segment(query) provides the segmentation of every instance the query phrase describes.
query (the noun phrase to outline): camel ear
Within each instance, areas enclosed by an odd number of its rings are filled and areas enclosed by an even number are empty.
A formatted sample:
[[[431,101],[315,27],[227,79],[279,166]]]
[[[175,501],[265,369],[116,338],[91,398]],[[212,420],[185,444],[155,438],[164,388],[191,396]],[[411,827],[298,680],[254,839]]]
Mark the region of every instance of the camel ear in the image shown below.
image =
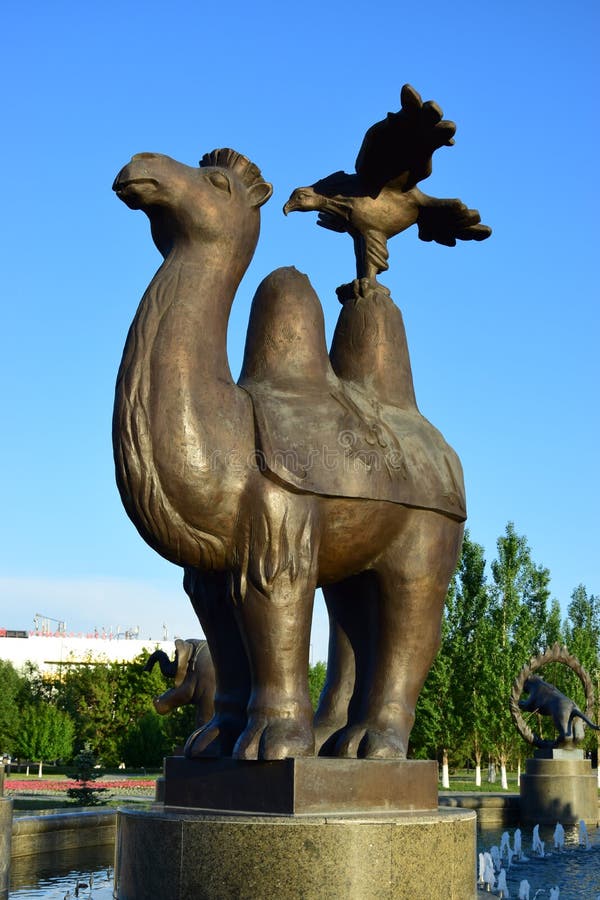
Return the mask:
[[[264,181],[258,181],[248,188],[248,193],[250,205],[260,207],[270,198],[273,192],[273,185]]]

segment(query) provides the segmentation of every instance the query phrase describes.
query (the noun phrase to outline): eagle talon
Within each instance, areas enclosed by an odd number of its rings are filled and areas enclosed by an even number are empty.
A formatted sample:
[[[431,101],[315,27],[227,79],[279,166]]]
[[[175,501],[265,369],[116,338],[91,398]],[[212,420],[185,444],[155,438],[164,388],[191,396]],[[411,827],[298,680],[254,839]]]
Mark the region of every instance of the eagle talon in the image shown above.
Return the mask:
[[[390,290],[373,278],[361,278],[355,279],[349,283],[343,284],[336,288],[336,294],[339,301],[342,305],[349,300],[370,300],[376,294],[382,294],[388,297],[391,296]]]

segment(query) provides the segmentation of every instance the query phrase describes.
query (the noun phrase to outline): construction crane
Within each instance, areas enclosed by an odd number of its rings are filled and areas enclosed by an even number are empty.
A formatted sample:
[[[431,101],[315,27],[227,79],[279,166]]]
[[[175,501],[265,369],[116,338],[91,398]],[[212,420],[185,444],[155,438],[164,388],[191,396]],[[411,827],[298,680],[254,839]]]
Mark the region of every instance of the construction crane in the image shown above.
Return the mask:
[[[51,634],[50,623],[52,622],[57,625],[56,632],[63,634],[66,632],[66,621],[60,620],[37,613],[36,613],[33,620],[35,631],[44,634]]]

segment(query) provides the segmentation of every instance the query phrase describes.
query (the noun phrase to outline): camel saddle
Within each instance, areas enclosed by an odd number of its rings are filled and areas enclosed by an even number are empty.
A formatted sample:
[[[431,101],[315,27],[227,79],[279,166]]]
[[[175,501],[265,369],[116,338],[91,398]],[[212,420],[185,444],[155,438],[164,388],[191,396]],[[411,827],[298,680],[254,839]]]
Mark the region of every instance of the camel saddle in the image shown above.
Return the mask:
[[[252,397],[257,437],[257,465],[294,489],[319,495],[387,501],[413,507],[434,510],[461,521],[467,517],[462,468],[457,455],[434,426],[414,406],[407,408],[384,402],[335,374],[327,353],[322,307],[307,278],[292,268],[278,269],[262,282],[253,301],[240,384]]]

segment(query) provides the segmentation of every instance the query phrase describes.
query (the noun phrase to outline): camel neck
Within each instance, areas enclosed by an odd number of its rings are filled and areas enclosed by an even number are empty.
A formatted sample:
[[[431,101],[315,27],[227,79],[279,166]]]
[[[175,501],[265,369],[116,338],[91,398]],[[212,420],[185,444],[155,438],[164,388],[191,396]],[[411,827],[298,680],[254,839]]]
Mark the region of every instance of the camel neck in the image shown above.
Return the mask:
[[[227,323],[240,268],[223,272],[208,255],[170,253],[148,287],[129,331],[117,382],[113,428],[117,480],[125,508],[146,540],[165,557],[178,564],[196,564],[203,553],[213,560],[223,557],[225,543],[217,536],[227,531],[221,520],[228,521],[236,514],[232,501],[224,503],[219,491],[226,476],[223,448],[245,459],[252,448],[243,443],[253,439],[252,412],[248,396],[233,383],[226,355]],[[190,527],[191,510],[211,511],[206,523],[200,520]],[[179,531],[172,525],[179,521]]]
[[[173,251],[157,271],[145,294],[132,328],[137,327],[146,334],[143,343],[150,352],[155,377],[164,376],[169,370],[178,369],[179,378],[211,377],[233,383],[227,357],[227,330],[231,307],[240,278],[216,265],[208,253]]]

